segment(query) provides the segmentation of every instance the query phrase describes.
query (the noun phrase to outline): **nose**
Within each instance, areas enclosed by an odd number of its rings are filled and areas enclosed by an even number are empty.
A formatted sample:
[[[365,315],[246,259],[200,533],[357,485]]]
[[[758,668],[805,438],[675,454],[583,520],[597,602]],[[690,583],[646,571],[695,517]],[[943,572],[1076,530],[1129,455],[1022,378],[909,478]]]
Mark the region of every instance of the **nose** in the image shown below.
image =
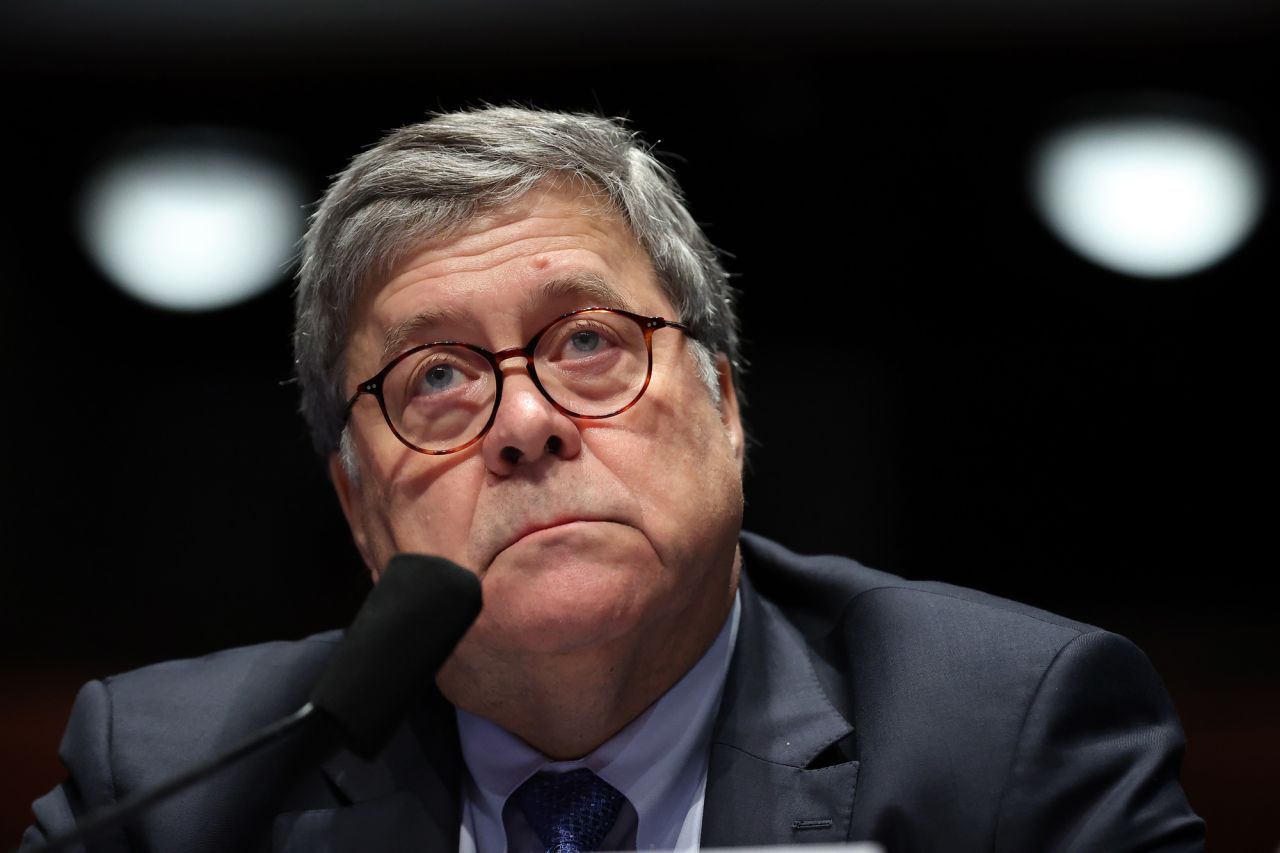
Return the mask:
[[[536,386],[526,367],[504,368],[502,397],[492,426],[482,441],[482,453],[487,469],[499,476],[510,476],[521,465],[537,462],[548,456],[571,460],[581,449],[581,436],[576,422],[555,408]]]

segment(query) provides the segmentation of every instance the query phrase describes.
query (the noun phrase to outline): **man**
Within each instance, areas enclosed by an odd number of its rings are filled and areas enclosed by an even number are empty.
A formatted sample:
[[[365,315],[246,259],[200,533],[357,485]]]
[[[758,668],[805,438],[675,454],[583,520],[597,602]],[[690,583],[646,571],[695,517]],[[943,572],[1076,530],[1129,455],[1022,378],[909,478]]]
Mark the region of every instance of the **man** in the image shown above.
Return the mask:
[[[731,292],[713,250],[684,208],[673,180],[620,125],[600,118],[511,109],[453,113],[395,132],[353,162],[328,191],[304,240],[295,341],[306,415],[361,553],[375,578],[396,552],[438,553],[477,573],[485,590],[483,612],[382,756],[368,763],[342,751],[316,768],[287,748],[253,760],[161,806],[113,839],[111,849],[446,850],[677,848],[876,839],[890,850],[1200,850],[1204,831],[1176,782],[1183,738],[1165,692],[1144,656],[1121,638],[1026,607],[946,585],[904,581],[835,557],[805,558],[741,531],[743,436],[736,395],[737,340]],[[328,635],[147,668],[84,688],[61,749],[72,778],[38,803],[27,843],[69,828],[75,817],[143,788],[299,706],[338,639]]]

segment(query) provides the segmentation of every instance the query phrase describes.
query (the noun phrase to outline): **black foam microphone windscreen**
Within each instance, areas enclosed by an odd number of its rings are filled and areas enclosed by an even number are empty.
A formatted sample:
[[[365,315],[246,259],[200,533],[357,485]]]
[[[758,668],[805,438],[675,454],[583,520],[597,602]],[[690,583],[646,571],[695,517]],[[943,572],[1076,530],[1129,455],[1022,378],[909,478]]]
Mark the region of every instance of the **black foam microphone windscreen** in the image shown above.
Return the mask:
[[[347,747],[367,761],[378,754],[413,702],[424,690],[475,619],[481,609],[481,589],[478,577],[444,558],[404,554],[393,557],[348,630],[343,641],[310,697],[311,703],[335,722]]]

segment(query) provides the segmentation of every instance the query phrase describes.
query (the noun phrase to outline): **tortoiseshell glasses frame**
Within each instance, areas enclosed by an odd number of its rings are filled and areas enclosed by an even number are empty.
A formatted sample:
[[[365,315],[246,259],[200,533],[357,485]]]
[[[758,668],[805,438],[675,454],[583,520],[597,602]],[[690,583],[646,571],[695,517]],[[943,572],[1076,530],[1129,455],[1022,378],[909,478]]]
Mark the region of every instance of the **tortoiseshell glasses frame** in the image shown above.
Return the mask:
[[[575,310],[558,316],[535,334],[526,345],[493,352],[477,345],[455,340],[442,340],[415,346],[392,359],[375,375],[360,383],[344,409],[343,428],[349,423],[352,411],[361,396],[370,395],[377,399],[386,424],[397,439],[412,450],[429,455],[445,455],[465,450],[483,439],[495,422],[502,397],[504,373],[500,363],[514,357],[525,357],[525,370],[540,393],[558,411],[572,418],[598,420],[616,416],[628,410],[638,402],[651,383],[653,362],[652,335],[657,329],[672,328],[691,335],[688,325],[656,316],[647,316],[616,308],[593,307]],[[425,448],[416,444],[402,432],[390,410],[384,392],[388,376],[405,361],[424,351],[443,347],[467,351],[480,357],[491,371],[494,384],[493,399],[488,417],[477,433],[458,445],[442,449]],[[605,413],[583,413],[561,403],[547,390],[537,372],[535,358],[538,346],[552,329],[575,319],[589,320],[594,315],[607,315],[626,319],[636,324],[643,336],[645,353],[645,368],[642,381],[638,373],[626,388],[635,387],[635,392],[622,404]]]

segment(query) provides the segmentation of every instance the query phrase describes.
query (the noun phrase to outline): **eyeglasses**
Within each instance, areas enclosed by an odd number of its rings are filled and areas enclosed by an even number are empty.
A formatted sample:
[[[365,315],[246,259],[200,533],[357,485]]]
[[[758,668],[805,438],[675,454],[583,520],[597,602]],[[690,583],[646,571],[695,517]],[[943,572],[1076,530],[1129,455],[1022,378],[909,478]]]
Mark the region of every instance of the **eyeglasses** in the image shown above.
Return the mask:
[[[527,345],[494,352],[460,341],[441,341],[417,346],[397,356],[371,378],[361,383],[346,405],[344,427],[358,398],[366,394],[376,397],[389,428],[402,443],[421,454],[442,455],[464,450],[479,441],[493,425],[502,398],[503,379],[502,362],[513,357],[524,356],[528,375],[541,393],[559,412],[579,419],[605,419],[630,409],[647,390],[652,374],[652,336],[655,329],[670,328],[690,334],[688,325],[611,308],[585,308],[562,315],[534,335]]]

